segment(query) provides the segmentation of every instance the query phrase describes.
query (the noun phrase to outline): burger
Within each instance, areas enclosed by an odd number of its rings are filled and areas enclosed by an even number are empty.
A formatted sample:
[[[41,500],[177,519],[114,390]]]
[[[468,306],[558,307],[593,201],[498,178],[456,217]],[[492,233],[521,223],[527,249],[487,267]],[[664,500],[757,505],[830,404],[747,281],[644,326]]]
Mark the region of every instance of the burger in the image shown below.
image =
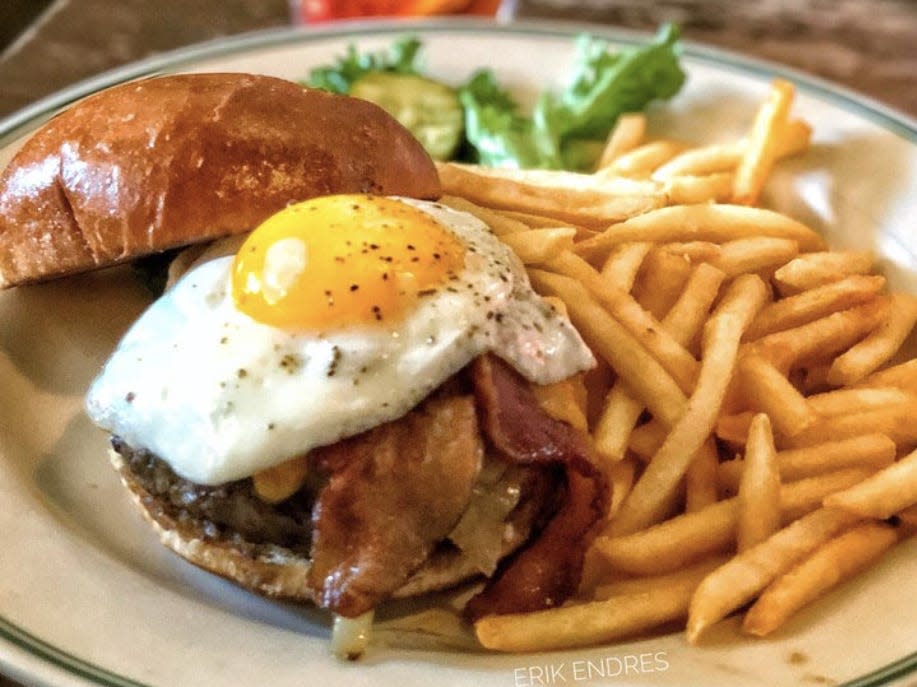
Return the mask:
[[[606,488],[583,435],[542,408],[532,387],[560,382],[593,366],[592,355],[570,323],[533,291],[519,262],[479,219],[436,202],[440,188],[434,164],[411,134],[377,106],[262,75],[188,73],[128,83],[97,94],[57,116],[29,139],[0,178],[0,286],[9,287],[186,248],[171,265],[169,286],[130,328],[87,392],[86,413],[111,436],[110,458],[135,501],[166,546],[193,563],[267,596],[311,602],[343,618],[366,618],[384,601],[444,589],[472,579],[487,581],[466,608],[469,616],[533,610],[559,604],[576,589],[589,536],[605,510]]]

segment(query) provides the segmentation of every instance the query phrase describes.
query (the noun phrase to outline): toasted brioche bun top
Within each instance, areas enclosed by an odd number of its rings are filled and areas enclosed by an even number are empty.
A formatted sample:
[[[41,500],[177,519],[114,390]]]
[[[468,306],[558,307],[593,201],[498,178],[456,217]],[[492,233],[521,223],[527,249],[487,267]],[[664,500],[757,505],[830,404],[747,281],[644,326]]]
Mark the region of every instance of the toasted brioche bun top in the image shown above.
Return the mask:
[[[289,203],[324,194],[356,192],[436,198],[441,190],[433,162],[412,135],[379,107],[365,101],[304,88],[292,82],[266,76],[220,73],[172,75],[119,85],[87,98],[47,123],[18,152],[0,178],[0,288],[110,265],[178,246],[250,230]]]

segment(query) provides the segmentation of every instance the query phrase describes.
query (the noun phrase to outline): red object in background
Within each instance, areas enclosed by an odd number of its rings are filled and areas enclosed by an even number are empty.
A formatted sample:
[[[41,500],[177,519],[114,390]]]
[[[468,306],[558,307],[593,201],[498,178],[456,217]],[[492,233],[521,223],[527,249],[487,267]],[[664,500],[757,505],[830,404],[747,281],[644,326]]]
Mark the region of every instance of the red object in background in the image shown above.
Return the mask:
[[[495,15],[500,5],[500,0],[298,0],[298,20],[303,23],[313,23],[339,19],[369,16],[417,16],[443,14],[469,14],[489,16]]]

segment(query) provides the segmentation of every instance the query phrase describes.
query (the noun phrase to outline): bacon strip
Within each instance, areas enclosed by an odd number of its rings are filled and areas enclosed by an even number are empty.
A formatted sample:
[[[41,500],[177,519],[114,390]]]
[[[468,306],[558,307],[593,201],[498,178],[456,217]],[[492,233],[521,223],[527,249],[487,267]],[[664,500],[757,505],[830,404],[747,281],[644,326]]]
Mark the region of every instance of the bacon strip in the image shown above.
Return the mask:
[[[522,464],[563,466],[566,477],[566,490],[558,511],[538,536],[503,567],[482,592],[470,600],[465,613],[473,620],[485,615],[539,610],[560,604],[576,591],[581,576],[584,556],[594,533],[594,528],[606,511],[608,495],[607,482],[592,461],[590,447],[585,437],[572,427],[551,417],[541,409],[527,382],[506,363],[491,354],[477,359],[471,368],[482,428],[487,438],[507,459]]]
[[[477,422],[473,397],[469,395],[431,399],[398,421],[384,424],[368,432],[315,451],[318,467],[329,474],[328,484],[321,491],[312,511],[314,528],[310,585],[315,590],[319,605],[351,618],[370,610],[404,584],[408,577],[428,558],[436,543],[444,538],[462,515],[481,467],[483,444]]]

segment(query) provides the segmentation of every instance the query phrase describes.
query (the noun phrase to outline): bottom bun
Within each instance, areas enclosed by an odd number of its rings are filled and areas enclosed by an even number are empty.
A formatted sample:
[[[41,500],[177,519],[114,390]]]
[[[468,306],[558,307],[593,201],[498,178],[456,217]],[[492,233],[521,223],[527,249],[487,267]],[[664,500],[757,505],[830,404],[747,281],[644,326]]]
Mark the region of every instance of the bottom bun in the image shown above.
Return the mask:
[[[156,531],[162,544],[197,566],[231,580],[248,589],[269,597],[314,601],[314,595],[307,583],[311,562],[308,557],[282,546],[262,544],[256,546],[232,536],[215,536],[209,532],[206,523],[199,519],[174,517],[162,500],[150,494],[133,473],[122,455],[114,450],[109,450],[109,457],[142,514]]]
[[[156,531],[162,544],[197,566],[228,579],[247,589],[268,597],[315,602],[315,594],[308,584],[311,562],[307,553],[276,544],[255,543],[236,532],[216,527],[205,519],[180,510],[166,498],[151,493],[118,450],[111,449],[109,457],[142,514]],[[446,589],[481,576],[480,566],[453,546],[441,546],[433,553],[392,596],[396,598],[404,598]],[[537,497],[521,500],[505,521],[492,524],[502,529],[501,557],[507,556],[527,541],[538,520],[543,517],[543,505]],[[127,446],[121,446],[120,451],[132,451]]]

